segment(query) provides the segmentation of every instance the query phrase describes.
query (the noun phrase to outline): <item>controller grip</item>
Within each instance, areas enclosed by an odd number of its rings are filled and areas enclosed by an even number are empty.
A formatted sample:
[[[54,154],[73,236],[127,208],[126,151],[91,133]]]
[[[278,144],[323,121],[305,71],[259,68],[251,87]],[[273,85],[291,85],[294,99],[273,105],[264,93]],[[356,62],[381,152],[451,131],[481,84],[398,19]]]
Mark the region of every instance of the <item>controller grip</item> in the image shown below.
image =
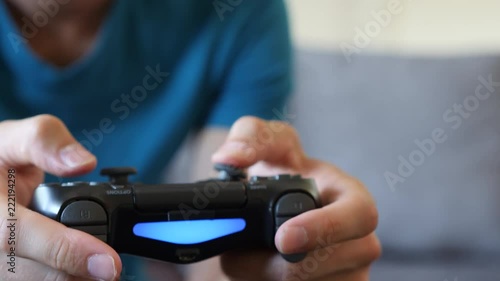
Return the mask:
[[[303,213],[317,208],[316,204],[313,198],[308,194],[301,192],[296,192],[283,195],[277,202],[275,208],[275,212],[276,232],[280,226],[290,219],[299,215]],[[296,263],[301,261],[307,256],[307,252],[305,253],[300,253],[286,254],[280,253],[283,258],[287,261],[291,263]]]

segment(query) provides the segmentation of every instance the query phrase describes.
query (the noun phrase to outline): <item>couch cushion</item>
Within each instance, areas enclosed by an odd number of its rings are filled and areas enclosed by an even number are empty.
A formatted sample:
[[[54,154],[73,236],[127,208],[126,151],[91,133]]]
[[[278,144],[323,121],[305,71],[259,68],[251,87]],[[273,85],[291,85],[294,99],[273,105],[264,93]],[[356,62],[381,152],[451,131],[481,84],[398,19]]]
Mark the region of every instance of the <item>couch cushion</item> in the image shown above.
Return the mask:
[[[296,116],[290,118],[301,134],[304,146],[310,155],[332,162],[363,180],[377,200],[380,212],[380,221],[378,232],[388,256],[427,256],[431,255],[456,257],[461,254],[500,255],[500,86],[494,86],[489,96],[483,80],[500,81],[500,56],[489,56],[444,58],[371,56],[358,56],[349,64],[341,54],[298,51],[296,58],[296,93],[288,111]],[[467,102],[462,113],[457,107]],[[479,86],[479,95],[474,94]]]
[[[426,262],[392,261],[379,261],[373,266],[370,280],[373,281],[470,281],[474,280],[487,281],[496,281],[500,280],[500,270],[498,267],[498,260],[484,259],[464,262],[454,262],[430,261]]]

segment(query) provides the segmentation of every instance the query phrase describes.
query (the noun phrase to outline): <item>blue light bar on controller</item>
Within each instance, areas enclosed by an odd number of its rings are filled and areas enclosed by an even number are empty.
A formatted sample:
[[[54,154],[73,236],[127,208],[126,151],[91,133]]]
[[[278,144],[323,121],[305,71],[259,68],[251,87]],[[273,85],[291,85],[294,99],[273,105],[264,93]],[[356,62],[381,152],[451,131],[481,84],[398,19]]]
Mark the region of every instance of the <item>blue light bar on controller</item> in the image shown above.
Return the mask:
[[[212,240],[239,232],[245,229],[246,225],[246,220],[239,218],[231,218],[229,219],[195,220],[157,222],[137,223],[133,228],[134,235],[145,238],[176,244],[196,244]]]

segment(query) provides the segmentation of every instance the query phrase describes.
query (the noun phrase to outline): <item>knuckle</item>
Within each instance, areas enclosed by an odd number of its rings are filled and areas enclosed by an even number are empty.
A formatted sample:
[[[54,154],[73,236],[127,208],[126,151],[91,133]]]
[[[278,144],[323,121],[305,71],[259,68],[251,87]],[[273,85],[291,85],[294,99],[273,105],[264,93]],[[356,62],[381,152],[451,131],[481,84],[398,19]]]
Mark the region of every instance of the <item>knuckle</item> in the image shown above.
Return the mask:
[[[325,216],[323,224],[324,229],[323,227],[322,234],[318,237],[323,237],[324,241],[325,242],[329,245],[331,245],[335,243],[335,241],[339,241],[344,239],[344,237],[341,237],[343,231],[343,227],[341,223],[330,216]]]
[[[264,127],[265,129],[266,122],[263,120],[259,118],[252,116],[245,116],[241,117],[234,123],[233,128],[240,129],[244,128],[246,132],[252,132],[256,133],[262,131]]]
[[[60,135],[66,128],[64,124],[61,120],[54,116],[46,114],[43,114],[27,119],[25,134],[25,139],[18,148],[19,150],[19,155],[24,155],[32,160],[37,159],[41,161],[46,161],[49,159],[37,157],[37,153],[44,150],[46,145],[47,145],[46,141]]]
[[[277,131],[281,131],[285,130],[289,133],[292,134],[296,133],[295,129],[288,123],[283,121],[277,120],[273,120],[269,121],[269,126],[275,130]]]
[[[366,220],[364,224],[365,224],[365,231],[369,233],[373,232],[377,227],[378,226],[379,216],[378,210],[374,204],[367,204],[365,208],[365,212]]]
[[[288,138],[295,144],[300,142],[300,139],[298,131],[292,126],[288,123],[283,121],[274,120],[270,120],[267,124],[270,130],[275,133],[279,133],[283,134]]]
[[[371,197],[367,192],[361,191],[363,192],[358,192],[355,196],[355,200],[356,204],[355,208],[359,215],[359,220],[357,224],[357,232],[358,238],[365,236],[375,231],[378,225],[379,219],[379,213],[376,205],[374,201]]]
[[[377,228],[379,220],[379,214],[377,206],[375,201],[364,184],[360,180],[355,178],[355,182],[357,186],[359,186],[361,191],[360,198],[359,202],[363,202],[363,207],[362,207],[365,218],[363,223],[365,227],[365,233],[371,233]]]
[[[354,183],[359,189],[363,190],[367,190],[366,185],[358,178],[354,177]]]
[[[366,247],[367,251],[366,253],[367,255],[367,259],[368,263],[370,263],[380,258],[382,254],[382,247],[380,241],[376,236],[377,235],[373,234],[369,236]]]
[[[283,125],[286,129],[288,133],[288,135],[292,137],[296,142],[299,142],[300,138],[299,134],[296,128],[292,126],[287,123],[282,121],[277,121],[279,122],[283,124]]]
[[[366,192],[367,194],[367,189],[364,183],[359,179],[355,177],[345,174],[347,176],[346,179],[346,185],[360,192]]]
[[[52,115],[45,114],[39,115],[31,118],[30,127],[30,135],[33,139],[37,139],[44,138],[51,135],[56,131],[64,127],[63,122],[58,118]]]
[[[301,144],[300,137],[298,132],[295,128],[288,124],[282,121],[276,121],[283,125],[285,129],[283,130],[285,138],[289,140],[290,144],[291,147],[296,148],[301,148]]]
[[[229,139],[240,142],[245,143],[250,147],[255,148],[262,149],[262,144],[259,137],[262,133],[265,126],[265,121],[253,116],[243,116],[238,119],[231,127],[229,135]]]
[[[62,270],[70,268],[74,268],[77,264],[74,253],[76,249],[75,248],[77,244],[73,242],[67,231],[65,231],[59,235],[53,236],[47,243],[47,250],[45,259],[49,262],[50,266],[58,270]]]

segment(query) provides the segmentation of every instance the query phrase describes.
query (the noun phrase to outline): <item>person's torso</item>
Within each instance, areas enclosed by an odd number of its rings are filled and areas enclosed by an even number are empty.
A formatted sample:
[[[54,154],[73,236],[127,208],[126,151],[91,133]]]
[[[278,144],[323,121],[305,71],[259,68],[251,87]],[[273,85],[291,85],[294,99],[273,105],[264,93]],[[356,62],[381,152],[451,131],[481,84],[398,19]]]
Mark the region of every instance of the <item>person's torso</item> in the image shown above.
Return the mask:
[[[220,89],[224,73],[227,69],[232,46],[239,24],[234,17],[223,21],[211,2],[145,1],[118,0],[114,2],[100,30],[94,47],[90,52],[67,67],[57,68],[39,58],[25,42],[44,26],[37,17],[22,19],[27,24],[17,28],[4,3],[0,4],[0,85],[0,120],[18,119],[45,113],[53,114],[62,119],[79,142],[99,157],[98,169],[88,176],[81,178],[87,180],[100,178],[97,173],[100,168],[111,166],[135,166],[139,171],[139,180],[146,182],[158,181],[160,172],[189,131],[201,125]],[[245,10],[244,4],[239,9]]]

